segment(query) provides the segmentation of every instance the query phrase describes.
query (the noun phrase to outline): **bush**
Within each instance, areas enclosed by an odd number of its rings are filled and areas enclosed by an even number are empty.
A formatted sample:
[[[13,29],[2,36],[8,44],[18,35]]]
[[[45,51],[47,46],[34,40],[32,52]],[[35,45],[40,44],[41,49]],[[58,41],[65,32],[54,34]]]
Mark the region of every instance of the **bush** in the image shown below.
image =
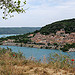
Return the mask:
[[[70,56],[60,54],[54,53],[55,54],[50,54],[50,56],[48,58],[48,64],[54,66],[56,68],[58,68],[63,69],[63,68],[67,69],[68,67],[71,68],[72,66],[71,60]]]
[[[71,48],[75,48],[75,43],[71,43],[73,44],[68,44],[64,45],[63,49],[62,47],[61,49],[63,52],[67,51]]]

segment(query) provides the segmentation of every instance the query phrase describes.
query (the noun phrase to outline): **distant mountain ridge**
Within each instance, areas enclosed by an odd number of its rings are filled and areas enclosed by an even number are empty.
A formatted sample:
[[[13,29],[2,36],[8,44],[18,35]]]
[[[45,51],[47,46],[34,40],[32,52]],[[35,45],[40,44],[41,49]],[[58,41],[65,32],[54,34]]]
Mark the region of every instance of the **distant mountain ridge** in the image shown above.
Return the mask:
[[[40,33],[47,35],[51,33],[55,33],[61,29],[64,29],[66,33],[68,33],[75,32],[75,19],[65,19],[67,20],[58,21],[51,24],[49,24],[45,26],[40,29]]]
[[[0,34],[25,34],[31,32],[33,32],[37,30],[40,30],[41,27],[1,27],[0,30]]]

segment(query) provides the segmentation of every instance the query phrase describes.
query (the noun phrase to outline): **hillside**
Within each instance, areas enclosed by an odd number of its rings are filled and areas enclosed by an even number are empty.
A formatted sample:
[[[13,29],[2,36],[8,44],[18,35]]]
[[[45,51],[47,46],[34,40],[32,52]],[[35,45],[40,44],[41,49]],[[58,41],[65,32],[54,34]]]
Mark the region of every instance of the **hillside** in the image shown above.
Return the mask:
[[[64,29],[66,32],[67,33],[75,32],[75,19],[67,19],[69,20],[64,20],[55,22],[51,24],[49,24],[45,26],[40,29],[40,33],[47,35],[51,33],[56,33],[56,31],[58,31],[63,28],[64,28]]]
[[[33,31],[38,30],[41,28],[39,27],[9,27],[3,28],[4,27],[0,28],[0,34],[23,34],[31,32],[35,32]]]

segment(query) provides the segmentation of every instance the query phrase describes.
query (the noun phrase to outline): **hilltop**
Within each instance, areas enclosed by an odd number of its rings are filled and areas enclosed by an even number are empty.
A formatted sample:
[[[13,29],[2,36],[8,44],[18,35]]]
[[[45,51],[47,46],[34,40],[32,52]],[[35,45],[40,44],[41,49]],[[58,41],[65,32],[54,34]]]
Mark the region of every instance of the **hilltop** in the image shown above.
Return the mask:
[[[40,29],[40,33],[47,35],[51,33],[55,33],[61,29],[64,29],[66,33],[68,33],[75,32],[75,19],[68,19],[66,20],[58,21],[51,24],[49,24],[45,26]]]

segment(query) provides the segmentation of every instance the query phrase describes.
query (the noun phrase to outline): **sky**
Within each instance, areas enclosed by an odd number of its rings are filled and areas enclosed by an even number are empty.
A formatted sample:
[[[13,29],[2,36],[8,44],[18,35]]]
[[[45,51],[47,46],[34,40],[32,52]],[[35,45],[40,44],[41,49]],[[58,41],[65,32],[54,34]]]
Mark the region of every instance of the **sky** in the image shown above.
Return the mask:
[[[56,21],[58,21],[66,19],[70,19],[75,18],[75,0],[26,0],[26,5],[24,7],[26,10],[27,8],[26,13],[20,14],[16,14],[18,13],[14,14],[14,17],[12,18],[8,18],[7,20],[3,20],[2,18],[2,14],[3,16],[1,9],[0,12],[0,27],[42,27],[48,24],[50,24]],[[25,0],[20,0],[23,1]]]

